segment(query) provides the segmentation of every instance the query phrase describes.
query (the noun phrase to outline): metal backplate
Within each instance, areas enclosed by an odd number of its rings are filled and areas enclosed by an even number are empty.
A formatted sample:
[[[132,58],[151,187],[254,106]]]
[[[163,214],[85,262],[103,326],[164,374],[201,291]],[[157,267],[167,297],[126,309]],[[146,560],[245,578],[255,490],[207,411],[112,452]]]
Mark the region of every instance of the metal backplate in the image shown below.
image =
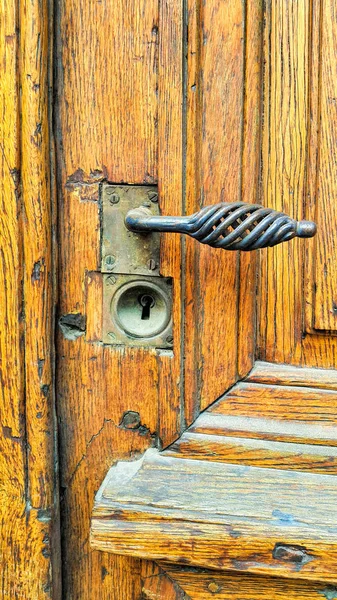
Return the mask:
[[[126,213],[131,209],[144,205],[155,215],[159,215],[157,186],[131,186],[103,184],[101,190],[102,224],[101,249],[101,273],[116,273],[150,275],[159,275],[160,245],[160,234],[156,233],[145,234],[133,233],[126,228],[124,221]]]
[[[140,275],[106,274],[103,277],[103,340],[104,344],[165,348],[172,348],[173,344],[172,327],[172,278],[144,276]]]

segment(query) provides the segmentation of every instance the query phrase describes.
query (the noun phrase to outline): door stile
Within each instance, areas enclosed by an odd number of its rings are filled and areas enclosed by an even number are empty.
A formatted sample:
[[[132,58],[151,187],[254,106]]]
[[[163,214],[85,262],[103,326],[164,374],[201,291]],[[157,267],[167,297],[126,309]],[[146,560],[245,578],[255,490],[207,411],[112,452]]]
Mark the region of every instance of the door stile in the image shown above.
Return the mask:
[[[0,54],[3,66],[0,96],[2,115],[0,134],[2,156],[1,160],[2,214],[1,240],[2,274],[0,307],[1,363],[2,384],[1,397],[2,422],[1,453],[5,463],[0,471],[4,474],[2,511],[4,511],[1,544],[5,567],[2,571],[1,593],[3,597],[50,598],[57,600],[61,597],[60,576],[60,553],[58,527],[58,495],[54,399],[54,312],[55,298],[53,248],[54,210],[52,205],[50,107],[52,13],[47,0],[27,2],[9,1],[3,6]]]

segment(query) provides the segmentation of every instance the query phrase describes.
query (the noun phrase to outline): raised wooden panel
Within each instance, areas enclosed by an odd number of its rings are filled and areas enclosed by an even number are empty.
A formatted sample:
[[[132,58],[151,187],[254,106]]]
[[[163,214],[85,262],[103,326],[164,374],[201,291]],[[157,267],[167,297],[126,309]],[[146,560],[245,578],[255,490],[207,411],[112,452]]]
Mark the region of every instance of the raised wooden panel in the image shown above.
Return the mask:
[[[317,437],[317,429],[312,434],[312,439],[308,438],[308,431],[302,432],[302,438],[298,435],[292,435],[280,423],[278,428],[271,429],[267,427],[265,422],[250,420],[220,419],[215,419],[198,419],[194,427],[189,431],[185,432],[181,438],[165,451],[167,456],[173,456],[210,461],[230,463],[287,470],[293,470],[337,474],[337,448],[321,444],[323,439]],[[337,446],[336,431],[334,441]],[[325,441],[331,445],[331,439]]]
[[[261,467],[316,472],[336,473],[336,450],[337,442],[336,409],[337,401],[334,371],[328,371],[265,363],[257,363],[245,381],[237,384],[207,410],[203,412],[183,435],[165,451],[165,455],[220,462],[253,465]]]
[[[171,574],[191,598],[207,598],[210,592],[226,599],[237,581],[236,593],[251,594],[281,593],[281,582],[269,582],[268,575],[331,582],[330,586],[285,583],[284,592],[304,598],[321,594],[321,589],[334,594],[335,568],[335,534],[334,521],[337,463],[336,391],[334,379],[329,371],[270,365],[275,384],[262,383],[268,372],[268,363],[258,363],[245,382],[240,382],[198,417],[176,442],[160,454],[155,450],[150,450],[138,461],[118,464],[111,469],[96,498],[92,522],[92,542],[95,547],[112,552],[214,569],[267,575],[267,580],[255,578],[239,579],[232,574],[209,576],[199,570],[194,578],[191,570],[173,567]],[[311,387],[316,380],[321,388]]]
[[[261,199],[264,204],[287,212],[298,218],[311,218],[318,221],[317,240],[298,240],[261,253],[261,275],[259,287],[259,316],[258,355],[262,360],[328,368],[336,367],[336,337],[314,329],[329,330],[334,319],[332,294],[334,271],[332,251],[336,226],[333,204],[333,165],[327,144],[333,140],[334,122],[334,109],[327,99],[334,96],[323,76],[333,84],[334,23],[333,3],[314,1],[310,3],[276,1],[266,3],[264,38],[264,60],[265,64],[262,141],[262,174]],[[329,276],[325,275],[324,264],[330,261]],[[322,77],[319,76],[319,62],[322,58]],[[319,109],[322,94],[322,115]],[[319,134],[319,122],[323,130]],[[327,47],[324,51],[321,42]]]
[[[276,386],[240,382],[237,386],[233,387],[223,399],[213,405],[210,410],[211,414],[218,413],[235,416],[244,416],[276,419],[280,421],[292,421],[297,423],[300,429],[301,423],[310,423],[318,426],[335,425],[337,421],[337,390],[319,390],[315,388],[304,387]]]

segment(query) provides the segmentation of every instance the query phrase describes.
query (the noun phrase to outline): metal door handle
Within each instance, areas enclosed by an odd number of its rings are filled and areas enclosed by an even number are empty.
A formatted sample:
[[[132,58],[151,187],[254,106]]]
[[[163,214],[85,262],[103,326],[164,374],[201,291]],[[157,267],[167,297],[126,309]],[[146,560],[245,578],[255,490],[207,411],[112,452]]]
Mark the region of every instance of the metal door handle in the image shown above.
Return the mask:
[[[153,216],[150,210],[144,206],[128,211],[125,220],[126,227],[131,231],[140,233],[161,232],[183,233],[189,235],[204,244],[218,248],[248,251],[266,247],[270,247],[289,240],[295,237],[306,238],[312,237],[316,234],[317,228],[315,223],[310,221],[296,221],[289,216],[281,212],[255,204],[253,205],[244,202],[224,203],[203,207],[199,212],[189,216]]]

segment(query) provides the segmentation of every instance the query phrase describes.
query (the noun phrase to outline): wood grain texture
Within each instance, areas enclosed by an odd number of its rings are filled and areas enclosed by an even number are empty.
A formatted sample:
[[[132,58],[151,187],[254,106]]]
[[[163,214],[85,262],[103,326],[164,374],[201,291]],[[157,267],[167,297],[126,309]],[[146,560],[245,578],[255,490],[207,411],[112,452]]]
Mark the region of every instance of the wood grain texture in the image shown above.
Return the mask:
[[[102,345],[102,291],[99,254],[100,242],[99,191],[102,180],[139,184],[158,181],[161,209],[169,214],[182,212],[182,4],[153,2],[99,3],[89,6],[73,1],[57,3],[57,51],[61,60],[58,65],[56,119],[58,128],[57,149],[59,186],[59,263],[58,408],[60,443],[64,568],[64,593],[66,598],[114,598],[122,600],[137,598],[141,595],[141,562],[93,551],[89,545],[89,525],[94,496],[111,465],[119,458],[133,458],[150,446],[168,444],[177,437],[180,424],[180,265],[181,259],[179,238],[163,240],[162,272],[174,278],[174,351],[165,352],[143,349],[128,349]]]
[[[241,196],[242,161],[245,180],[256,181],[258,168],[258,140],[256,136],[259,108],[257,84],[260,75],[258,57],[259,3],[256,9],[248,9],[249,17],[246,24],[244,6],[240,1],[220,3],[188,2],[186,153],[186,213],[194,213],[204,204],[239,200]],[[238,256],[199,245],[187,238],[184,242],[186,248],[185,315],[185,416],[187,424],[191,423],[197,414],[234,383],[237,377],[238,345]],[[242,311],[251,310],[251,291],[254,286],[254,267],[247,260],[242,262],[242,268],[247,277],[243,285],[247,292],[241,303]],[[242,371],[247,372],[251,364],[252,342],[255,334],[253,330],[242,341]],[[250,83],[244,95],[244,75]],[[246,121],[244,126],[244,109]]]
[[[305,165],[307,137],[308,101],[308,81],[307,72],[309,45],[309,3],[286,2],[277,1],[266,4],[264,46],[265,66],[264,89],[264,109],[262,141],[262,188],[264,204],[287,213],[297,219],[302,217],[302,203],[305,181]],[[260,356],[271,362],[292,362],[301,351],[301,271],[303,263],[302,245],[300,239],[261,253],[260,350]]]
[[[252,370],[244,381],[255,383],[294,386],[308,387],[320,389],[324,389],[337,390],[337,372],[333,369],[315,369],[304,367],[299,368],[292,365],[282,365],[257,361]]]
[[[314,425],[336,425],[336,414],[337,392],[333,390],[320,390],[316,388],[266,385],[252,383],[240,382],[228,392],[224,398],[213,405],[210,409],[211,414],[221,414],[225,415],[255,417],[297,422],[299,426],[303,423],[310,423]]]
[[[337,211],[336,162],[334,158],[337,148],[336,144],[337,126],[337,70],[336,66],[337,46],[337,15],[335,3],[331,1],[324,1],[322,6],[320,70],[320,92],[319,105],[320,109],[319,128],[319,151],[317,181],[317,205],[316,216],[319,227],[315,251],[316,255],[314,279],[316,285],[315,302],[313,309],[314,315],[314,327],[319,330],[337,331],[337,302],[336,289],[337,285],[336,252],[337,235],[335,225],[337,221]]]
[[[112,182],[151,182],[156,179],[157,153],[156,121],[157,117],[157,100],[156,96],[158,51],[157,45],[158,7],[156,2],[139,1],[135,4],[130,0],[120,3],[95,3],[86,6],[79,2],[58,1],[58,53],[60,61],[58,75],[59,104],[63,135],[63,152],[69,157],[68,178],[79,169],[88,176],[97,170]],[[122,119],[123,114],[133,118]],[[73,143],[76,139],[82,143]]]
[[[142,584],[142,600],[190,600],[190,596],[185,593],[178,584],[175,577],[172,577],[156,564],[148,561],[143,561]]]
[[[57,525],[57,483],[55,474],[53,355],[53,313],[52,218],[48,88],[50,82],[49,11],[47,2],[6,2],[0,8],[0,53],[2,69],[0,88],[0,158],[1,218],[0,365],[1,381],[0,400],[1,422],[1,550],[3,567],[1,573],[0,595],[4,598],[23,598],[27,599],[60,598],[60,558]]]
[[[259,185],[261,154],[261,141],[260,137],[262,105],[262,52],[263,2],[259,0],[245,3],[245,34],[244,49],[245,53],[244,68],[244,96],[243,121],[241,199],[246,202],[259,204]],[[258,256],[256,252],[240,252],[239,271],[238,326],[238,352],[237,365],[238,375],[240,379],[248,373],[254,364],[255,352],[256,320],[256,300]]]
[[[280,425],[278,430],[265,427],[266,423],[257,422],[253,423],[251,419],[243,420],[225,421],[222,428],[218,418],[210,422],[206,420],[200,423],[190,432],[185,432],[182,437],[165,451],[166,456],[184,457],[192,459],[248,465],[252,466],[291,470],[330,473],[337,473],[337,447],[308,444],[308,431],[304,432],[306,437],[301,439],[298,433],[297,438]],[[312,433],[317,435],[317,429]],[[232,436],[230,426],[234,432]],[[317,442],[317,437],[312,439]],[[326,441],[331,443],[331,439]]]
[[[310,83],[309,88],[309,104],[310,118],[308,121],[308,135],[306,193],[305,198],[306,218],[317,222],[317,181],[320,135],[320,128],[319,124],[320,118],[320,72],[321,50],[321,41],[322,33],[321,29],[322,9],[322,4],[321,0],[312,0],[311,5],[311,28],[310,51],[311,57],[308,67],[308,74]],[[312,335],[317,335],[314,326],[315,286],[316,251],[317,245],[315,240],[313,248],[306,246],[304,252],[304,330]],[[318,230],[318,237],[320,238],[323,232]]]
[[[265,418],[240,415],[240,411],[237,411],[236,416],[225,414],[216,414],[206,413],[200,416],[191,427],[189,431],[193,432],[218,435],[228,435],[232,437],[261,439],[317,445],[336,446],[336,426],[311,424],[307,422],[301,423],[295,420],[288,419],[284,420],[279,420],[268,417]]]
[[[321,58],[321,41],[320,2],[315,0],[310,11],[308,3],[267,2],[265,13],[264,48],[264,103],[262,137],[262,175],[261,200],[263,204],[285,211],[297,217],[318,219],[317,171],[319,165],[317,158],[320,146],[319,125],[319,103],[320,85],[319,66]],[[316,242],[297,240],[261,254],[261,273],[259,289],[259,327],[257,356],[264,360],[312,367],[335,368],[337,363],[336,356],[336,337],[320,333],[313,328],[314,291],[316,274],[314,269],[322,270],[321,257],[316,256]],[[334,227],[331,215],[325,234],[332,240]],[[323,230],[318,233],[318,245],[323,234]],[[333,130],[333,117],[328,126]],[[329,10],[328,5],[323,12]]]
[[[252,576],[232,573],[214,573],[214,571],[200,570],[161,563],[164,573],[175,579],[192,600],[310,600],[319,600],[332,598],[337,595],[337,588],[333,585],[329,585],[319,582],[306,582],[282,579],[271,577]]]
[[[334,583],[336,576],[336,508],[337,484],[334,476],[242,466],[168,457],[153,450],[148,450],[140,460],[129,464],[120,463],[111,470],[97,497],[92,520],[92,545],[102,550],[223,570],[241,571],[299,579],[323,580]]]

